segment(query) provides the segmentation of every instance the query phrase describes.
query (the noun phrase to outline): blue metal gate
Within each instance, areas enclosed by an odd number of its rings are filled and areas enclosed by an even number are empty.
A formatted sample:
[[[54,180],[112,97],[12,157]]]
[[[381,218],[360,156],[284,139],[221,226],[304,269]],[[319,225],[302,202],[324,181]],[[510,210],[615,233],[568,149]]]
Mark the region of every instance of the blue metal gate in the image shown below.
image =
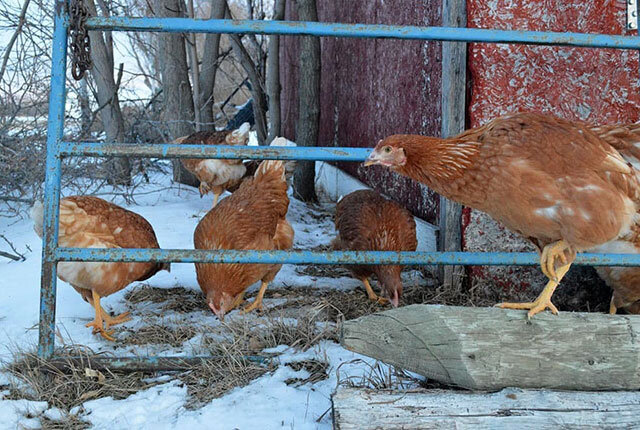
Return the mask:
[[[175,262],[329,264],[479,265],[538,265],[539,257],[533,253],[410,252],[354,251],[317,252],[311,251],[268,251],[157,249],[99,249],[63,248],[58,246],[58,225],[60,194],[61,161],[64,156],[125,156],[175,158],[183,157],[196,158],[314,160],[363,162],[371,150],[365,148],[243,147],[213,146],[187,144],[128,144],[69,142],[63,141],[67,47],[69,17],[65,0],[57,0],[55,4],[55,25],[53,42],[51,87],[49,107],[44,210],[44,223],[38,355],[44,359],[53,359],[55,336],[56,266],[58,261],[82,261]],[[512,43],[640,50],[640,37],[593,34],[435,27],[397,26],[286,21],[220,20],[200,20],[176,18],[91,17],[86,21],[89,30],[266,34],[452,41],[471,42]],[[574,264],[629,266],[640,265],[640,254],[579,254]],[[126,357],[107,360],[110,366],[123,368],[144,363],[155,368],[206,357]]]

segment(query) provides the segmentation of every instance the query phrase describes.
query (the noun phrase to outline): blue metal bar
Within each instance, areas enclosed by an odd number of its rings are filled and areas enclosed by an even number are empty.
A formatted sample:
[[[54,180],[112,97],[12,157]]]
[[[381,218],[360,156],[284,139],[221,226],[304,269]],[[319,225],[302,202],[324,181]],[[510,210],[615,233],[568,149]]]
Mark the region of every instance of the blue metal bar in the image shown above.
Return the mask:
[[[58,248],[56,254],[57,261],[112,261],[143,262],[147,261],[188,263],[201,262],[211,263],[312,264],[328,265],[333,264],[395,264],[418,265],[538,265],[540,260],[536,253],[484,252],[406,252],[384,251],[340,251],[324,252],[303,250],[285,251],[225,250],[146,249],[106,249],[84,248]],[[577,256],[574,264],[601,266],[613,265],[618,266],[633,266],[640,265],[640,254],[602,254],[584,253]]]
[[[56,288],[57,283],[55,254],[58,240],[60,188],[61,170],[61,158],[58,153],[58,144],[62,139],[64,127],[65,87],[68,21],[66,17],[65,0],[56,0],[55,5],[54,32],[52,46],[52,69],[47,134],[47,144],[46,171],[44,189],[43,247],[42,258],[41,290],[38,356],[44,359],[49,359],[53,356],[55,341],[55,322]]]
[[[627,36],[564,32],[552,32],[443,27],[428,27],[373,24],[353,24],[318,22],[290,21],[224,20],[195,20],[186,18],[92,17],[87,20],[87,27],[94,30],[176,32],[272,34],[289,35],[304,35],[357,38],[382,38],[496,43],[512,43],[546,45],[560,45],[599,48],[640,49],[640,37]]]
[[[113,156],[175,158],[179,157],[198,158],[247,159],[315,160],[364,161],[373,148],[323,147],[231,146],[185,144],[131,144],[83,142],[79,143],[69,142],[61,142],[59,149],[61,155]]]

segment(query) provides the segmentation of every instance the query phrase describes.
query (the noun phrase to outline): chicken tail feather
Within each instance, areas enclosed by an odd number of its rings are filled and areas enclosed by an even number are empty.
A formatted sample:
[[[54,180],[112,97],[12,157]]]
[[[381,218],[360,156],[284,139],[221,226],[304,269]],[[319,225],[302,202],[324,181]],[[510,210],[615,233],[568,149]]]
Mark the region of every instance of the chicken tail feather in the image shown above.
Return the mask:
[[[44,207],[42,201],[35,201],[34,205],[30,210],[30,216],[34,223],[34,229],[38,236],[42,238],[43,232],[43,217]]]
[[[282,180],[286,180],[285,175],[285,171],[284,164],[282,160],[266,160],[261,162],[256,171],[253,178],[258,178],[265,175],[270,172],[279,171],[282,176]]]

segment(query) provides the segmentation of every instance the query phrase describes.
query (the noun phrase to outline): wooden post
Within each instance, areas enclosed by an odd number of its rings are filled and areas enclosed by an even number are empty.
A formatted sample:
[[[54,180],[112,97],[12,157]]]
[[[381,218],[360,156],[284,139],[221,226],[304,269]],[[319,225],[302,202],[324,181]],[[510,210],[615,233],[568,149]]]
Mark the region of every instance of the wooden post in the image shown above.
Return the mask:
[[[350,350],[417,373],[444,383],[471,389],[494,390],[508,387],[580,390],[640,390],[640,316],[561,312],[558,316],[545,311],[528,320],[525,311],[433,305],[412,305],[366,316],[343,323],[341,344]]]
[[[420,390],[404,392],[350,388],[339,388],[332,398],[334,430],[362,430],[395,429],[413,430],[424,429],[578,429],[591,428],[622,429],[637,428],[640,411],[640,396],[633,392],[572,392],[507,389],[494,393],[475,393],[441,390]]]
[[[448,137],[457,134],[465,130],[466,92],[466,43],[458,42],[442,42],[442,94],[441,137]],[[462,242],[461,225],[462,207],[457,203],[448,200],[441,196],[440,201],[439,228],[439,249],[443,251],[460,251]],[[442,7],[442,25],[449,27],[466,27],[466,0],[443,0]],[[439,281],[448,288],[461,289],[464,272],[464,266],[442,266],[438,272]]]

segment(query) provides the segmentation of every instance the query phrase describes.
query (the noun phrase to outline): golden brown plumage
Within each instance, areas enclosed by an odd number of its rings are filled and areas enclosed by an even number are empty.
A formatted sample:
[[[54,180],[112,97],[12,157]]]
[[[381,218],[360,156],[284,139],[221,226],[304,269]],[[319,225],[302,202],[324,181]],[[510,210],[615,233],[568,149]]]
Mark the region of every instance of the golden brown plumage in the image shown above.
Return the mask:
[[[406,251],[415,251],[417,246],[415,221],[410,213],[396,203],[385,198],[375,191],[369,190],[359,190],[349,194],[339,201],[336,207],[335,222],[338,235],[333,244],[335,249],[340,250]],[[374,273],[395,308],[402,294],[402,286],[401,273],[404,266],[396,265],[349,265],[349,269],[364,283],[369,299],[383,303],[388,299],[381,299],[372,291],[368,278]]]
[[[529,317],[547,308],[557,312],[550,299],[560,280],[568,270],[577,252],[592,249],[627,234],[634,223],[640,202],[640,182],[635,170],[614,148],[584,125],[541,114],[521,113],[498,118],[481,127],[469,130],[455,137],[444,139],[412,135],[393,135],[378,143],[366,164],[381,164],[423,183],[450,199],[487,213],[507,227],[529,239],[541,250],[541,268],[550,281],[535,302],[521,304],[502,304],[503,307],[529,309]]]
[[[241,159],[196,159],[184,158],[180,160],[185,168],[199,179],[200,183],[199,189],[201,197],[211,191],[214,195],[213,207],[217,204],[219,196],[226,190],[235,190],[242,180],[246,172],[246,168]],[[235,131],[202,131],[176,139],[173,143],[190,144],[246,146],[249,139],[249,123],[244,123]]]
[[[293,229],[286,219],[289,203],[283,162],[270,160],[261,163],[253,178],[245,179],[234,193],[208,212],[198,225],[194,234],[194,244],[196,249],[282,250],[292,248],[294,234]],[[241,302],[245,290],[257,281],[263,281],[256,300],[245,311],[261,307],[262,297],[268,283],[272,281],[280,269],[281,265],[267,264],[226,264],[196,263],[197,279],[209,306],[220,319]]]
[[[59,246],[64,247],[93,248],[160,248],[152,226],[141,216],[97,197],[89,196],[72,196],[61,199],[60,204],[59,233]],[[59,262],[57,268],[58,277],[73,286],[87,302],[93,305],[96,313],[95,320],[86,325],[94,327],[94,332],[100,332],[105,339],[114,340],[103,326],[103,319],[107,329],[111,326],[128,320],[128,312],[112,318],[100,307],[100,299],[121,290],[132,282],[146,280],[162,269],[169,269],[169,264],[161,263],[86,262]],[[41,203],[37,203],[32,210],[35,232],[42,238],[43,207]]]
[[[630,313],[640,313],[640,267],[622,267],[600,266],[595,269],[601,278],[613,289],[610,307],[610,313],[615,314],[620,307]],[[630,162],[636,169],[640,168],[640,124],[630,124],[620,125],[591,127],[592,131],[617,149],[626,161]],[[621,237],[616,240],[600,246],[592,250],[598,252],[621,253],[640,253],[640,225],[636,223],[632,227],[630,233]]]

